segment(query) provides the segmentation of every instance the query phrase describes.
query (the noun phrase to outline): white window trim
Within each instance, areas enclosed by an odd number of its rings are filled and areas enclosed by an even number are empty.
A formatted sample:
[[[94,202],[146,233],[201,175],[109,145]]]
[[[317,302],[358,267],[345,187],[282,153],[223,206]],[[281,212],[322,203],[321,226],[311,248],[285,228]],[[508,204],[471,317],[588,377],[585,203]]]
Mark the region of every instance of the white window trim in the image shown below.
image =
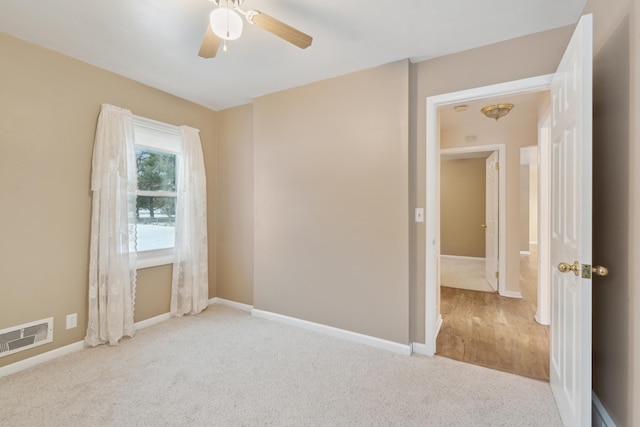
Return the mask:
[[[142,269],[164,265],[173,264],[175,260],[175,248],[165,248],[156,250],[138,251],[137,254],[136,269]],[[139,116],[133,116],[133,122],[134,126],[145,127],[154,130],[181,137],[182,133],[179,127]],[[156,145],[140,143],[135,142],[135,146],[145,148],[151,150],[178,155],[182,155],[182,149],[181,145],[174,145],[168,144],[161,147]],[[148,196],[163,196],[174,197],[178,196],[176,192],[160,192],[138,191],[137,195]]]
[[[168,248],[164,249],[145,251],[141,251],[137,252],[136,265],[136,269],[141,269],[153,267],[170,264],[173,264],[175,259],[175,252],[174,248]]]

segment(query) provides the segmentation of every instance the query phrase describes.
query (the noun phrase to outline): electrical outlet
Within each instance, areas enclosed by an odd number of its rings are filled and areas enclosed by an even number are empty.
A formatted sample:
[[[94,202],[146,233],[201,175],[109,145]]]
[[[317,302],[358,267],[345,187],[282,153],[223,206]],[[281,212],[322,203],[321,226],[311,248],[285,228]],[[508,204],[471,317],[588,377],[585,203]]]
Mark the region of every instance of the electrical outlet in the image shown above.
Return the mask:
[[[66,316],[66,328],[67,330],[70,329],[77,327],[77,313],[73,313]]]
[[[415,211],[415,222],[424,222],[424,208],[416,208]]]

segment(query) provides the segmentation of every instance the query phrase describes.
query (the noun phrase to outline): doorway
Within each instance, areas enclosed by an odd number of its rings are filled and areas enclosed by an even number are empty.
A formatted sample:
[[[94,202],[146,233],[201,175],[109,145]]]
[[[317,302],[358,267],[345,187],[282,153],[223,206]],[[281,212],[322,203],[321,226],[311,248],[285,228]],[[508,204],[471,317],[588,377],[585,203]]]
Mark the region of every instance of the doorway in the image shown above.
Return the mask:
[[[443,286],[489,292],[500,292],[500,276],[505,277],[505,267],[504,258],[499,255],[505,251],[506,240],[499,237],[505,235],[505,188],[505,164],[506,160],[504,144],[496,144],[449,148],[441,148],[440,214],[441,218],[440,225],[441,244],[440,257],[440,281]]]
[[[460,115],[461,104],[440,107],[440,278],[441,313],[443,321],[436,343],[436,354],[450,358],[541,380],[549,381],[549,329],[536,323],[537,278],[536,259],[537,227],[531,227],[530,218],[537,223],[537,215],[531,215],[530,204],[536,207],[537,186],[530,186],[530,181],[537,181],[537,158],[530,148],[520,148],[538,142],[538,108],[542,100],[549,98],[540,92],[464,102],[469,111]],[[475,287],[476,280],[503,282],[496,277],[505,278],[506,248],[492,251],[490,242],[508,242],[518,264],[515,275],[519,278],[519,286],[509,288],[501,283],[499,296],[491,287]],[[515,102],[516,110],[498,122],[486,118],[479,112],[486,104]],[[517,224],[506,231],[506,205],[514,212]],[[470,277],[469,262],[487,265]],[[491,213],[492,202],[500,206],[501,215]],[[483,145],[479,142],[506,141],[495,145]],[[510,198],[505,194],[508,180],[511,185]],[[459,286],[452,279],[470,281]],[[502,260],[502,271],[498,272],[498,260]],[[453,275],[448,269],[453,263],[455,267]],[[467,146],[450,147],[464,142]],[[488,191],[495,185],[499,190]],[[533,228],[536,237],[530,237]],[[496,234],[499,227],[503,233]],[[512,157],[506,156],[509,149]],[[496,178],[501,171],[501,179]]]
[[[438,108],[449,105],[487,98],[494,96],[549,90],[553,75],[545,75],[536,77],[435,96],[427,97],[427,106],[426,183],[426,230],[425,289],[425,342],[424,353],[428,355],[435,355],[436,349],[436,339],[442,323],[442,317],[440,311],[440,295],[439,278],[440,238],[439,233],[440,219],[439,214],[440,200],[439,187],[440,157]]]

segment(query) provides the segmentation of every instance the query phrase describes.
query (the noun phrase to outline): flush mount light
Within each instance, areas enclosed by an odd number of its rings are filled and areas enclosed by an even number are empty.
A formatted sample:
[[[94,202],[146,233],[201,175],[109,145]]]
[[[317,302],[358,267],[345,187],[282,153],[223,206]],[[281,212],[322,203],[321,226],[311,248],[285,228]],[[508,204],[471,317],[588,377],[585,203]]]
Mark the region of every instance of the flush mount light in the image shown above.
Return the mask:
[[[495,119],[496,121],[500,118],[508,114],[514,106],[514,104],[506,103],[502,104],[489,105],[481,109],[481,111],[486,117]]]
[[[454,112],[463,112],[467,110],[468,109],[468,105],[457,105],[453,107]]]

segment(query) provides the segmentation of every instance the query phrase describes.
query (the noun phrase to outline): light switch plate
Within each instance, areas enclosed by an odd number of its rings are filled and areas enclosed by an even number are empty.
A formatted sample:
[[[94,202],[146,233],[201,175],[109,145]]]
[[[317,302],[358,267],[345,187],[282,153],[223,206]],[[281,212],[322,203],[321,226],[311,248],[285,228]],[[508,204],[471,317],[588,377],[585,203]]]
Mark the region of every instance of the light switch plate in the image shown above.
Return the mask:
[[[416,208],[415,211],[415,222],[424,222],[424,208]]]

